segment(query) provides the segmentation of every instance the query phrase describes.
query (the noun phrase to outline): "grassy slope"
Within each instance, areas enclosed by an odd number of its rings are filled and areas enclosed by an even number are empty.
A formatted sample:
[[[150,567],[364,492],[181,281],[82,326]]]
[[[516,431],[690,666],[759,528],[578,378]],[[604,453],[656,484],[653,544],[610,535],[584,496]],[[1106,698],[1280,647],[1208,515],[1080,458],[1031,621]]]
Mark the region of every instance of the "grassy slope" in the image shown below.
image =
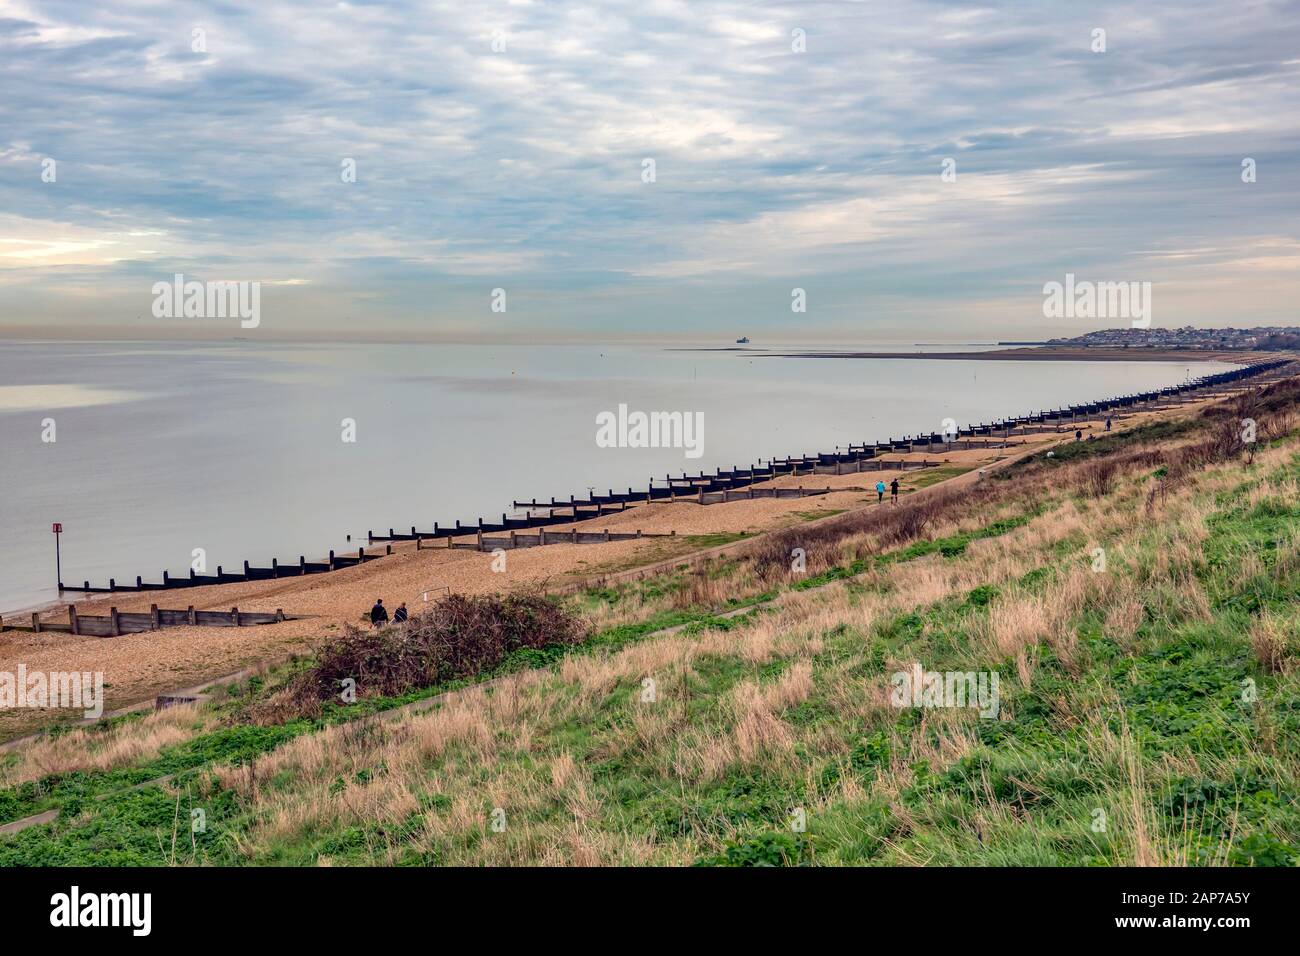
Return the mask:
[[[260,728],[241,725],[239,694],[209,710],[121,722],[103,732],[101,767],[59,772],[0,792],[0,821],[58,806],[61,820],[0,841],[0,865],[40,863],[672,863],[973,864],[1290,863],[1300,851],[1296,602],[1300,594],[1300,445],[1293,438],[1245,467],[1238,463],[1207,470],[1148,511],[1149,474],[1124,474],[1102,499],[1044,489],[1028,510],[974,527],[952,528],[883,556],[860,558],[782,585],[783,603],[723,621],[706,606],[664,608],[604,628],[592,645],[562,659],[537,653],[512,663],[492,689],[469,692],[425,715],[375,725],[354,718],[399,702],[370,700],[319,722]],[[1000,676],[1001,719],[983,720],[969,710],[897,710],[888,703],[888,675],[916,661],[931,670],[994,670]],[[637,601],[673,593],[681,584],[672,578],[638,584]],[[584,595],[617,622],[622,591]],[[686,630],[645,640],[655,628],[686,623]],[[190,834],[194,809],[206,815],[206,832]],[[174,772],[169,785],[125,789]],[[807,817],[806,833],[790,829],[795,810]],[[1106,570],[1093,571],[1097,547],[1105,549]],[[767,596],[751,581],[745,601]],[[1063,458],[1100,451],[1075,445]]]

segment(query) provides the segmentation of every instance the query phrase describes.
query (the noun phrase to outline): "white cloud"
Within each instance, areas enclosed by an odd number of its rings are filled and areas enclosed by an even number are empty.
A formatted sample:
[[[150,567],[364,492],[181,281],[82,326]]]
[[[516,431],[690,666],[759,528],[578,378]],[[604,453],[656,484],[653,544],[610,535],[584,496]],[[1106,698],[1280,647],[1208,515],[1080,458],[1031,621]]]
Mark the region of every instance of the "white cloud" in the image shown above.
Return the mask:
[[[1295,242],[1298,198],[1285,173],[1300,160],[1295,83],[1300,12],[1282,4],[1256,16],[1204,0],[1078,7],[1065,1],[957,6],[925,0],[888,5],[720,1],[703,7],[677,0],[554,5],[516,2],[316,5],[303,0],[72,6],[39,0],[0,0],[0,74],[7,88],[0,110],[0,271],[12,295],[35,289],[51,317],[78,318],[87,282],[130,296],[153,271],[277,278],[283,295],[319,293],[298,320],[318,322],[410,287],[409,301],[382,319],[426,322],[430,287],[439,287],[440,321],[462,321],[448,284],[478,290],[480,278],[539,289],[529,321],[560,323],[595,301],[621,326],[658,321],[663,309],[690,316],[701,294],[793,272],[840,288],[844,312],[868,300],[943,315],[955,297],[975,312],[997,313],[1019,287],[1071,269],[1123,275],[1158,264],[1170,282],[1194,283],[1201,256],[1177,250],[1253,248],[1213,260],[1226,282],[1236,275],[1248,297],[1253,275],[1283,271],[1291,253],[1258,246],[1259,235]],[[1092,55],[1087,44],[1094,25],[1108,28],[1108,53]],[[1258,183],[1239,182],[1241,157],[1259,159]],[[58,182],[40,182],[42,157],[59,160]],[[940,183],[939,160],[957,159],[958,181]],[[657,183],[640,182],[642,158],[657,160]],[[791,28],[807,31],[807,53],[790,50]],[[340,181],[342,159],[357,160],[357,183]],[[206,30],[206,52],[190,50],[193,27]],[[506,36],[506,52],[491,51],[494,30]]]

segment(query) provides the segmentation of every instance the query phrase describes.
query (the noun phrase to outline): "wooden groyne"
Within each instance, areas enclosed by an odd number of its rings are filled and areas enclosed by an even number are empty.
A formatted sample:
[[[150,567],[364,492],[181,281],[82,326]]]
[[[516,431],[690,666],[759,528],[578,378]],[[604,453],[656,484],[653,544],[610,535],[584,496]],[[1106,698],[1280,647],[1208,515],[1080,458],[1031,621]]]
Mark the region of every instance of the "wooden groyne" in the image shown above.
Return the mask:
[[[242,573],[225,572],[222,566],[218,566],[216,575],[197,574],[192,569],[188,577],[176,578],[163,570],[160,583],[146,582],[138,575],[134,584],[121,584],[111,577],[107,587],[93,587],[86,580],[81,588],[60,583],[59,590],[86,593],[108,593],[168,590],[289,577],[328,572],[372,561],[391,553],[391,545],[383,553],[366,553],[365,548],[359,548],[356,555],[338,555],[331,549],[327,561],[309,562],[301,555],[297,563],[281,564],[273,558],[270,567],[255,567],[245,560]]]
[[[108,637],[155,630],[171,626],[194,626],[237,627],[276,623],[290,619],[280,608],[273,613],[241,611],[235,606],[229,612],[198,610],[191,606],[184,610],[162,609],[153,603],[148,613],[119,612],[116,607],[111,608],[108,616],[82,615],[77,612],[75,604],[69,604],[68,609],[68,623],[42,621],[38,612],[32,612],[30,624],[16,624],[0,619],[0,631],[60,632],[69,634]]]
[[[513,507],[526,513],[514,518],[503,512],[499,523],[478,519],[474,524],[434,525],[432,531],[419,531],[413,524],[408,535],[390,528],[388,535],[367,533],[367,543],[415,540],[418,548],[424,540],[448,539],[449,546],[461,547],[450,540],[473,535],[476,541],[463,546],[478,549],[481,541],[492,541],[486,549],[509,548],[512,535],[519,548],[559,542],[565,533],[547,531],[538,535],[518,536],[517,532],[579,522],[621,512],[642,503],[691,501],[706,505],[752,497],[803,497],[830,493],[830,488],[756,489],[752,486],[785,476],[839,475],[884,470],[907,470],[937,467],[941,462],[893,460],[884,456],[921,453],[942,454],[955,450],[1006,447],[1013,436],[1074,430],[1079,423],[1103,416],[1118,419],[1136,412],[1236,392],[1242,383],[1293,364],[1291,358],[1257,363],[1178,385],[991,422],[964,426],[944,434],[938,432],[849,445],[846,450],[773,459],[744,468],[717,469],[714,474],[667,476],[661,486],[653,480],[644,491],[610,492],[585,498],[513,501]],[[269,567],[255,567],[245,560],[242,573],[227,573],[219,566],[216,574],[173,578],[164,570],[161,583],[147,583],[137,575],[134,585],[123,585],[110,578],[108,587],[92,587],[88,580],[79,588],[58,584],[61,591],[103,593],[163,590],[326,573],[383,557],[360,547],[355,556],[330,553],[327,561],[309,562],[301,555],[296,563],[281,564],[273,559]],[[583,531],[569,541],[591,543],[622,539]],[[530,542],[517,544],[522,536]]]
[[[585,499],[538,501],[513,501],[512,507],[527,512],[521,517],[512,518],[502,512],[501,522],[488,522],[481,518],[473,526],[456,521],[453,526],[442,526],[435,522],[432,530],[421,531],[412,525],[409,532],[398,532],[391,527],[386,534],[367,531],[367,542],[446,540],[472,535],[508,533],[562,524],[571,524],[625,511],[638,504],[658,502],[681,502],[711,504],[746,497],[798,498],[824,495],[836,490],[830,487],[761,489],[756,493],[737,494],[738,486],[768,479],[760,471],[758,478],[727,477],[719,482],[710,478],[685,490],[677,483],[694,482],[698,479],[667,477],[665,488],[650,486],[645,492],[616,493],[612,490],[606,495],[593,495]],[[938,462],[908,462],[906,468],[936,467]],[[549,532],[547,542],[560,540],[560,533]],[[821,473],[851,473],[852,469],[837,472],[832,469]],[[894,463],[893,467],[900,468],[903,463]]]

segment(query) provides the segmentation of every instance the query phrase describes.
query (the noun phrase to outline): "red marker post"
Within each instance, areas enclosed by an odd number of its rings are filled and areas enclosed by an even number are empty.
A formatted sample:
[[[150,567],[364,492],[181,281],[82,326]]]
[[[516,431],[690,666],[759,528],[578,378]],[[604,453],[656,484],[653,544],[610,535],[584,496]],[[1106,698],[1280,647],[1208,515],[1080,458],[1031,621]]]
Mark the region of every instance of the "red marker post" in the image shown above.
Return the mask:
[[[58,591],[61,595],[64,589],[62,583],[61,574],[60,536],[63,529],[61,523],[55,522],[52,526],[52,532],[56,538],[56,574]]]

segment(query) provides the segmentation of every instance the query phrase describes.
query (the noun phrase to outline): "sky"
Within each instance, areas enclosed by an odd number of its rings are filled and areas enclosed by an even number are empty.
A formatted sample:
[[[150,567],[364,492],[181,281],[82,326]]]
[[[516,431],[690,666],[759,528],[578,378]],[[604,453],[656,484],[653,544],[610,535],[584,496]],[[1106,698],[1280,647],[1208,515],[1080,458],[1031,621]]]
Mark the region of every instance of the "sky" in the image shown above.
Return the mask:
[[[974,342],[1067,335],[1128,322],[1044,317],[1044,283],[1066,279],[1152,283],[1152,326],[1292,325],[1300,278],[1300,3],[1145,0],[1139,3],[743,2],[555,2],[357,3],[0,1],[0,333],[310,337],[690,337],[710,339]],[[198,282],[259,282],[261,324],[245,332],[225,318],[155,318],[153,285],[178,273]],[[802,288],[806,311],[792,311],[793,290]]]

